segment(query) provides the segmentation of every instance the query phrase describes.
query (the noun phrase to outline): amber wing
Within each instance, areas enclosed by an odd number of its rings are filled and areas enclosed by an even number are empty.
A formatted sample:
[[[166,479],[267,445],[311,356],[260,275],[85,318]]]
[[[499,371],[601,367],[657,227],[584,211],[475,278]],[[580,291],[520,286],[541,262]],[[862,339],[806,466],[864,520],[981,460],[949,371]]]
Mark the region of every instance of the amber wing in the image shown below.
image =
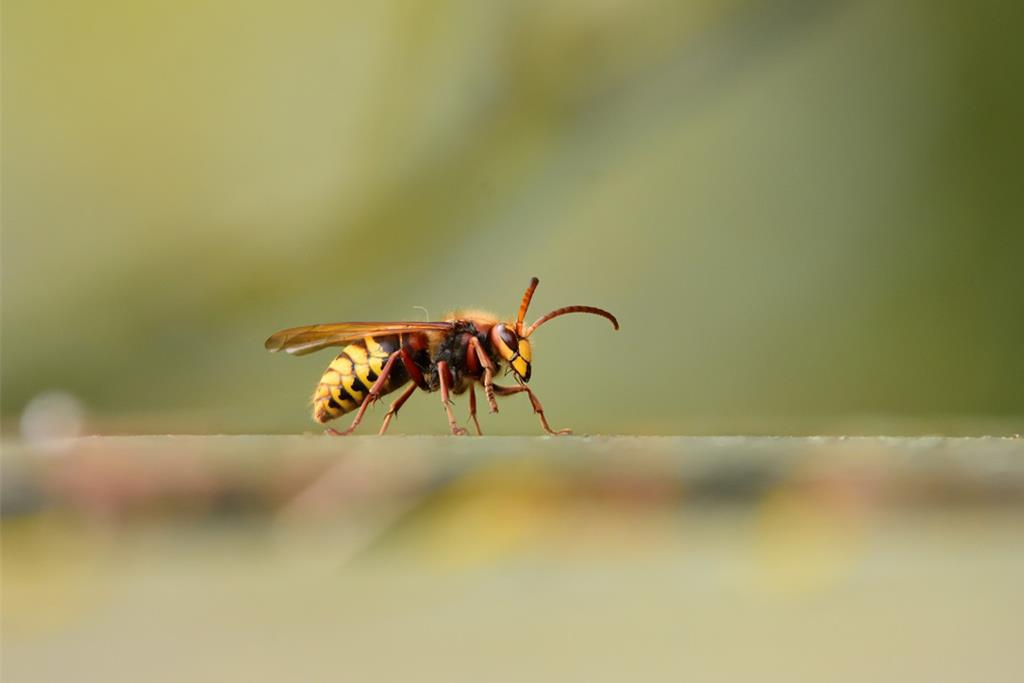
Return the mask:
[[[270,352],[284,351],[291,355],[305,355],[332,346],[338,346],[368,336],[416,332],[436,331],[440,332],[449,331],[453,328],[453,322],[347,322],[310,325],[286,329],[275,333],[266,340],[265,347]]]

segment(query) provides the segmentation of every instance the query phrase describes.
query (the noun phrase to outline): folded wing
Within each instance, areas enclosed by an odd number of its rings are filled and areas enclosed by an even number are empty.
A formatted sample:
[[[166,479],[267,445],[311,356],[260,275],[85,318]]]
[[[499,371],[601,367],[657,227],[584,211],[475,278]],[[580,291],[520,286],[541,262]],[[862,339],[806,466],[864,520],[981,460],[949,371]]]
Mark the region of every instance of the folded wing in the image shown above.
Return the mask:
[[[266,340],[265,347],[269,352],[277,352],[282,350],[291,355],[305,355],[332,346],[339,346],[367,336],[433,331],[442,332],[451,330],[454,324],[450,322],[347,322],[319,324],[290,328],[275,333]]]

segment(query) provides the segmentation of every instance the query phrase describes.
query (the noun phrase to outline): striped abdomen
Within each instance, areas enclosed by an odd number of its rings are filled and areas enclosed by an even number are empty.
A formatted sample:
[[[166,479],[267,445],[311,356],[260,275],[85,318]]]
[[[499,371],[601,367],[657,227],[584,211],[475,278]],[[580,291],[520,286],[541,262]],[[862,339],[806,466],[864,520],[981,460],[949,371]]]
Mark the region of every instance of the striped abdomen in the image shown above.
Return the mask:
[[[326,422],[358,408],[382,372],[389,356],[398,349],[401,342],[400,335],[387,335],[378,337],[369,336],[345,346],[339,355],[333,360],[316,387],[313,398],[313,418],[319,422]],[[405,384],[409,377],[402,362],[395,362],[380,394],[386,394]]]

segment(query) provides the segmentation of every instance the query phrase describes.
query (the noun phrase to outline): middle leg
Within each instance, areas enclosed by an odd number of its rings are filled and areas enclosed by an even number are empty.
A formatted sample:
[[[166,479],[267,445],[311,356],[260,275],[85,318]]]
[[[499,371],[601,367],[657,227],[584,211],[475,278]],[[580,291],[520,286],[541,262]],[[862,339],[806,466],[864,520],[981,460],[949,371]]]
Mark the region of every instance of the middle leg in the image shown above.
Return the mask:
[[[476,401],[474,386],[471,384],[469,388],[469,406],[470,416],[475,426],[478,436],[482,436],[482,432],[477,418]]]
[[[451,432],[454,435],[465,435],[468,431],[459,426],[453,414],[449,395],[452,378],[447,361],[440,361],[437,365],[440,387],[441,399],[446,412]]]

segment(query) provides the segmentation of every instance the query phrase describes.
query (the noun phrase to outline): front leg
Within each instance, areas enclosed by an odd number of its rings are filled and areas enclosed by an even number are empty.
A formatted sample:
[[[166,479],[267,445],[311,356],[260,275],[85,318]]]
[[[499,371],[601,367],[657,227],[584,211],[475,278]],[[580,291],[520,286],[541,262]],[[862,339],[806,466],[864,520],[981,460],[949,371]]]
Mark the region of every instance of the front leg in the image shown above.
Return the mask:
[[[494,364],[491,359],[484,350],[478,338],[472,337],[469,343],[484,370],[484,375],[483,382],[491,413],[498,413],[498,406],[495,397],[493,379],[495,368]]]
[[[437,365],[440,387],[441,399],[447,415],[450,428],[453,435],[464,435],[468,432],[458,425],[451,408],[451,402],[449,396],[449,392],[452,381],[452,378],[447,361],[440,361]]]
[[[524,384],[514,387],[505,387],[494,384],[494,391],[499,396],[508,396],[522,392],[526,392],[529,396],[534,412],[538,414],[541,423],[543,428],[548,434],[555,435],[567,435],[572,434],[572,430],[568,428],[557,430],[553,430],[548,423],[545,416],[543,407],[539,400],[529,387]]]

